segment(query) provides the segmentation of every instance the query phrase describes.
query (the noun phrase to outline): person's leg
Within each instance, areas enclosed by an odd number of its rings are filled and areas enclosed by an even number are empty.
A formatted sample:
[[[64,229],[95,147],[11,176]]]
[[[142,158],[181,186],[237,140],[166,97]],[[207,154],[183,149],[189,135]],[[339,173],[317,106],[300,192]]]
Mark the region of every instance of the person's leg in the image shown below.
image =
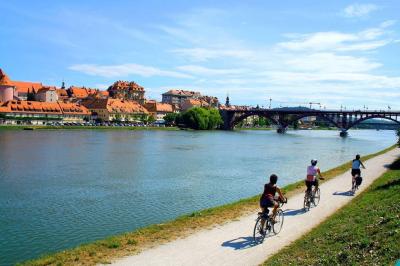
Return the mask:
[[[319,184],[317,177],[313,183],[314,187],[314,195],[317,190],[318,190]]]
[[[312,183],[309,181],[305,181],[305,183],[307,188],[306,191],[308,195],[311,191],[312,189]]]
[[[275,221],[275,219],[278,207],[279,207],[279,204],[275,201],[274,200],[274,204],[271,218],[272,218],[273,221]]]

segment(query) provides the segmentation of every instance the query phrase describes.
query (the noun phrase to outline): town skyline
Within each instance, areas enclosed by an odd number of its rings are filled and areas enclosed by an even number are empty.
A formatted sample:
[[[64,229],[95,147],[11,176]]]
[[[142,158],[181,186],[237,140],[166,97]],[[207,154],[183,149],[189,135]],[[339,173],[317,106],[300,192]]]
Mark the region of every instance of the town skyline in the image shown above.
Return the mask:
[[[270,3],[254,2],[250,5],[222,2],[213,5],[209,2],[196,2],[188,5],[172,1],[168,7],[154,1],[147,4],[119,2],[110,7],[104,4],[69,2],[30,3],[25,1],[3,3],[0,8],[4,14],[0,28],[4,41],[0,45],[3,51],[1,66],[13,79],[40,82],[46,85],[60,86],[63,80],[70,86],[82,86],[104,90],[116,80],[134,81],[144,87],[149,98],[161,101],[161,94],[171,89],[198,91],[205,95],[213,95],[223,101],[228,93],[233,104],[268,106],[271,97],[273,107],[292,105],[305,105],[309,102],[319,102],[328,108],[338,108],[342,105],[348,108],[361,108],[366,105],[371,109],[381,109],[389,106],[393,109],[400,109],[400,75],[394,54],[399,54],[400,46],[397,16],[400,6],[394,1],[370,1],[366,2],[338,1],[322,4],[312,1],[300,4],[292,0],[290,8]]]

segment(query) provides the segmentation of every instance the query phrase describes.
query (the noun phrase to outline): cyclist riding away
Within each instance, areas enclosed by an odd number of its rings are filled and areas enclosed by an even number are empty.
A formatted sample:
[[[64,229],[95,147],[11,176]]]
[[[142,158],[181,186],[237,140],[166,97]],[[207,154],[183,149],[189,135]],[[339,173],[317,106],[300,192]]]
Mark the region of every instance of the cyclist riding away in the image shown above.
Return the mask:
[[[324,179],[321,174],[320,170],[316,165],[318,160],[314,159],[312,160],[311,161],[311,165],[307,167],[307,177],[305,181],[305,182],[307,189],[307,193],[310,193],[312,190],[312,186],[314,186],[314,193],[318,188],[319,184],[317,176],[318,174],[321,180],[325,180]]]
[[[276,193],[278,193],[279,197],[281,201],[286,202],[286,198],[283,195],[280,189],[276,184],[278,179],[278,176],[274,174],[273,173],[270,177],[270,182],[264,185],[264,191],[260,199],[260,206],[263,213],[267,211],[267,208],[273,207],[272,215],[271,216],[274,221],[275,219],[277,209],[279,206],[278,202],[274,199]],[[262,228],[263,228],[265,220],[263,220],[262,223]]]
[[[360,156],[361,155],[357,154],[355,159],[352,162],[352,168],[351,172],[352,178],[352,185],[355,181],[356,176],[361,176],[361,173],[360,166],[364,169],[366,169],[364,165],[361,161],[360,158]]]

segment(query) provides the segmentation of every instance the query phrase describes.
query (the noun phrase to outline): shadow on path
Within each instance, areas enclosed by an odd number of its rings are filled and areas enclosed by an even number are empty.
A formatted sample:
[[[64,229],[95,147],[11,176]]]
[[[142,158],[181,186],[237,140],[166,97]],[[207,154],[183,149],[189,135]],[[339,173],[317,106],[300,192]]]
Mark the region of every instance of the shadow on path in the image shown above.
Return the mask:
[[[349,191],[342,192],[338,192],[338,191],[335,192],[331,195],[346,196],[354,196],[354,194],[350,189]]]
[[[293,216],[300,215],[306,213],[306,212],[302,207],[301,209],[293,210],[294,209],[289,209],[284,211],[284,216]]]
[[[240,237],[238,238],[223,242],[221,246],[226,247],[230,247],[234,249],[234,250],[238,250],[250,248],[255,246],[259,244],[259,242],[255,242],[253,238],[254,237]]]

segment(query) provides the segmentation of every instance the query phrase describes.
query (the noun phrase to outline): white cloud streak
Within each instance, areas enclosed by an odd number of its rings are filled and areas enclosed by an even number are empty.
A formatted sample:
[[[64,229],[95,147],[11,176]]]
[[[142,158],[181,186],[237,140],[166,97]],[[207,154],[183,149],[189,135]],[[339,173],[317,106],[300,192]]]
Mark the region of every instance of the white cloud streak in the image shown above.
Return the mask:
[[[136,64],[107,65],[85,64],[80,64],[78,65],[73,65],[68,68],[71,70],[81,72],[89,75],[98,76],[109,78],[120,77],[125,77],[131,75],[138,75],[144,77],[148,77],[159,76],[177,78],[193,78],[190,75],[174,71],[169,71],[163,70],[153,67]]]
[[[377,6],[373,4],[359,4],[355,3],[357,4],[353,4],[346,7],[343,11],[344,16],[351,18],[358,18],[367,16],[372,12],[378,9],[378,6]]]

